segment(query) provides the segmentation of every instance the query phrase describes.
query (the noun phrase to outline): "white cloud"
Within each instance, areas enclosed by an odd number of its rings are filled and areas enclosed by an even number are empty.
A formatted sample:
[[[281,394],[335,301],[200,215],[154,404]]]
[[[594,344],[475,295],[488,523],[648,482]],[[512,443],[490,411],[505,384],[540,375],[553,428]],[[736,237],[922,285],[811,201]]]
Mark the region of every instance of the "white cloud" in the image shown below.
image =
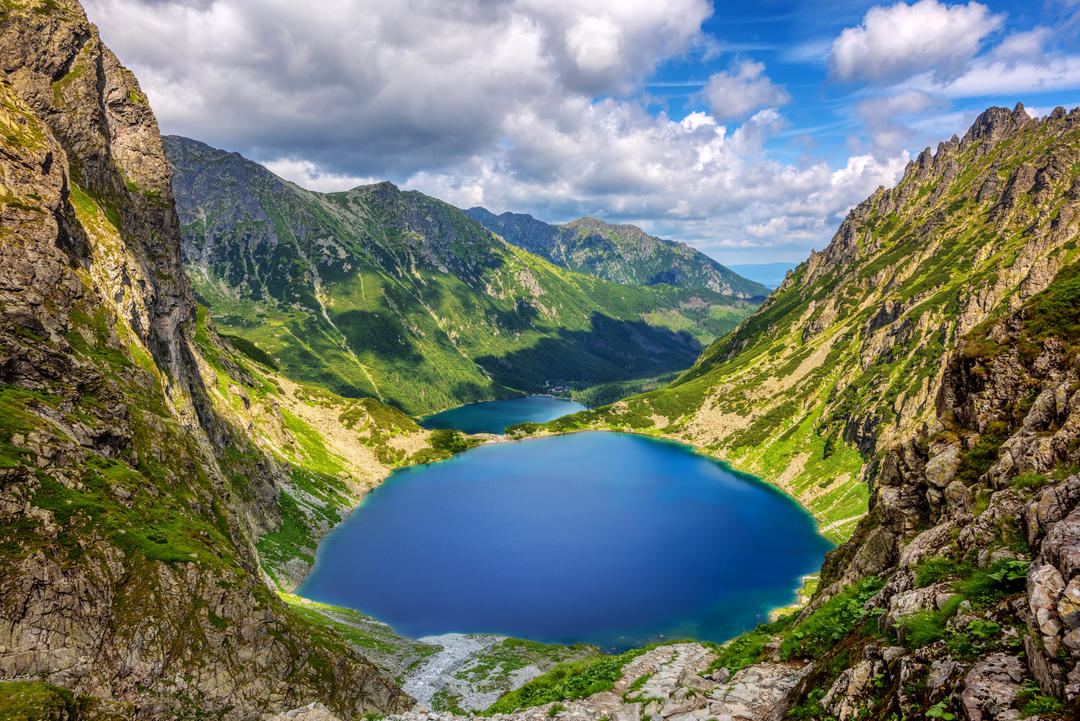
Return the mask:
[[[826,64],[832,45],[832,39],[818,38],[785,47],[780,51],[780,56],[783,61],[791,63],[801,63]]]
[[[281,158],[265,162],[261,163],[272,172],[307,189],[322,192],[335,192],[377,182],[381,179],[370,176],[354,176],[324,171],[313,163],[302,159]]]
[[[859,101],[856,105],[856,112],[862,120],[870,136],[873,153],[876,157],[883,158],[894,157],[907,147],[915,135],[906,121],[928,109],[943,105],[945,101],[921,90],[910,89],[901,91],[893,95],[869,98]]]
[[[712,74],[702,92],[715,116],[721,119],[739,118],[744,117],[761,108],[782,106],[792,99],[784,87],[773,83],[764,73],[765,65],[749,60],[745,60],[738,63],[730,72]]]
[[[1080,89],[1080,56],[1067,54],[1059,51],[1047,51],[1046,47],[1054,37],[1054,31],[1046,27],[1037,27],[1030,30],[1011,33],[989,51],[970,60],[961,72],[947,77],[928,70],[913,76],[896,85],[897,89],[915,90],[946,98],[975,98],[991,96],[1016,96],[1024,98],[1044,93]]]
[[[622,96],[634,89],[659,62],[701,44],[701,24],[712,11],[708,0],[671,0],[662,4],[635,0],[510,0],[460,0],[456,2],[349,0],[297,3],[292,0],[87,0],[88,11],[108,43],[139,76],[164,129],[266,157],[303,157],[334,172],[363,175],[450,165],[493,142],[507,118],[524,106],[539,113],[565,96]]]
[[[882,163],[871,155],[852,156],[842,168],[834,170],[822,163],[800,168],[774,168],[778,185],[775,194],[758,193],[754,202],[744,203],[724,213],[698,219],[676,222],[659,219],[641,221],[641,225],[651,232],[664,237],[676,235],[723,262],[775,260],[797,262],[805,258],[809,246],[823,248],[848,210],[866,197],[878,186],[890,187],[898,180],[911,156],[905,153]]]
[[[1003,60],[991,57],[980,58],[963,74],[946,82],[940,82],[928,75],[913,79],[908,85],[949,97],[973,97],[1018,94],[1030,95],[1043,92],[1066,90],[1080,88],[1080,56],[1060,56],[1040,62]]]
[[[1049,28],[1038,27],[1028,31],[1012,33],[992,50],[992,55],[996,58],[1004,60],[1022,60],[1038,62],[1043,59],[1044,51],[1044,46],[1053,33]]]
[[[572,58],[578,67],[584,72],[599,75],[617,72],[617,65],[621,61],[623,37],[620,28],[607,18],[599,17],[584,17],[575,22],[566,33],[566,44]]]
[[[137,74],[165,131],[186,135],[265,161],[272,170],[305,187],[328,192],[387,178],[463,207],[482,204],[494,211],[515,210],[558,222],[586,214],[643,224],[655,232],[712,248],[823,246],[844,213],[879,185],[894,182],[907,157],[857,156],[837,171],[824,161],[776,162],[763,147],[786,123],[776,108],[789,100],[788,92],[765,76],[763,66],[748,60],[709,80],[711,109],[679,119],[649,113],[635,94],[652,69],[666,58],[711,46],[700,27],[712,8],[706,0],[513,0],[461,0],[457,2],[338,0],[304,4],[279,0],[88,0],[89,15],[101,28],[104,39]]]
[[[536,117],[520,117],[519,138],[539,138],[535,147],[507,147],[493,156],[476,157],[453,173],[417,173],[404,184],[465,207],[481,202],[493,212],[529,210],[545,220],[562,221],[589,214],[642,225],[651,232],[692,242],[715,254],[732,248],[822,246],[846,211],[881,185],[895,184],[908,159],[906,152],[884,160],[868,155],[851,157],[843,168],[833,170],[825,161],[796,166],[771,161],[762,146],[783,122],[776,110],[763,110],[732,131],[706,113],[695,113],[678,122],[662,116],[652,117],[636,106],[606,100],[579,114],[580,122],[555,133],[535,125]],[[531,154],[540,152],[552,166],[539,169]],[[524,165],[536,171],[529,178],[517,171]],[[516,156],[522,151],[530,155],[529,163]]]
[[[942,4],[935,0],[921,0],[911,6],[901,2],[888,7],[877,6],[870,9],[859,26],[845,29],[833,42],[829,59],[832,73],[838,80],[880,84],[889,84],[931,69],[939,81],[959,74],[970,59],[978,52],[982,39],[1003,24],[1003,15],[991,15],[987,7],[974,1],[961,6]]]

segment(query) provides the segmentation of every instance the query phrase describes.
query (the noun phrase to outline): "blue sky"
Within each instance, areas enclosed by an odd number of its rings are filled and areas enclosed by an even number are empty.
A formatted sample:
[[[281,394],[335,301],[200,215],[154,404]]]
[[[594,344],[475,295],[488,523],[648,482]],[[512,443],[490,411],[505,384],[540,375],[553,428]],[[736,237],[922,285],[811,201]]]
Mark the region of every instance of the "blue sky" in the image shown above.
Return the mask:
[[[87,0],[87,11],[106,41],[139,77],[164,130],[242,153],[311,190],[337,190],[386,179],[460,205],[528,213],[558,223],[586,215],[637,224],[658,235],[688,242],[725,263],[798,261],[827,243],[846,211],[881,185],[892,185],[918,150],[964,131],[983,108],[1022,102],[1036,115],[1080,103],[1080,0],[1029,2],[710,2],[706,0],[405,0],[328,0],[310,5],[286,0]]]
[[[889,97],[895,88],[841,80],[830,73],[829,54],[833,43],[845,28],[859,27],[871,7],[894,7],[896,3],[851,1],[823,3],[789,2],[740,3],[713,2],[713,14],[703,25],[703,31],[718,41],[716,57],[690,56],[675,58],[661,65],[646,85],[645,92],[655,97],[654,110],[666,109],[674,118],[707,108],[699,94],[712,73],[727,71],[734,59],[751,59],[765,64],[770,80],[784,87],[793,99],[782,107],[789,126],[766,144],[770,152],[791,162],[810,150],[827,158],[838,168],[853,151],[863,149],[859,142],[870,142],[870,132],[854,107],[861,100]],[[1019,100],[1044,113],[1060,104],[1070,109],[1080,103],[1080,77],[1061,87],[1043,91],[1034,82],[1019,90],[1015,85],[1004,86],[1006,90],[937,98],[933,106],[910,115],[905,146],[913,153],[967,127],[971,120],[990,105],[1013,105]],[[1076,15],[1080,2],[1036,2],[983,2],[989,16],[1001,18],[999,26],[985,35],[975,58],[987,56],[1010,35],[1046,29],[1042,42],[1043,57],[1066,56],[1077,51],[1078,28]],[[968,3],[941,3],[957,7]]]

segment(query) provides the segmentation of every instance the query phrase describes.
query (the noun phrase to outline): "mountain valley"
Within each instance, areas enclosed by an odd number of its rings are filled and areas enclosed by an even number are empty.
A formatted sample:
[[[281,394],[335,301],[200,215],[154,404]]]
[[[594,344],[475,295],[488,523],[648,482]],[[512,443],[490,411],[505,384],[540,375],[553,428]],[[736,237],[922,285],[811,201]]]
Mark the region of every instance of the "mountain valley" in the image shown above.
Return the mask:
[[[184,261],[200,299],[210,307],[216,326],[271,356],[285,374],[350,397],[373,397],[413,414],[425,414],[465,403],[566,387],[579,391],[606,384],[641,383],[685,369],[708,342],[736,326],[759,302],[713,281],[712,286],[626,285],[566,270],[503,241],[457,209],[416,192],[402,192],[390,183],[359,187],[345,193],[317,194],[287,183],[253,162],[184,138],[165,137],[165,149],[173,168],[174,186],[182,227]],[[688,264],[713,269],[703,255]],[[729,273],[744,285],[758,287]]]
[[[22,721],[130,721],[161,718],[236,721],[449,721],[466,718],[508,721],[846,721],[1070,719],[1080,711],[1080,109],[1030,116],[1022,106],[987,108],[966,131],[911,161],[894,188],[879,188],[850,211],[826,248],[796,267],[772,293],[690,247],[589,217],[555,226],[523,214],[465,210],[387,182],[327,194],[307,190],[242,157],[178,136],[162,136],[144,89],[106,45],[77,0],[3,0],[0,11],[0,718]],[[804,578],[803,599],[727,642],[657,637],[644,648],[549,644],[463,629],[414,639],[359,611],[299,595],[322,540],[397,470],[437,461],[452,471],[479,455],[533,454],[518,470],[542,488],[549,441],[531,437],[578,432],[656,446],[710,471],[744,504],[749,483],[791,505],[827,553],[819,573]],[[505,435],[424,428],[418,417],[463,404],[545,393],[573,395],[591,408],[544,423],[517,423]],[[722,576],[698,558],[739,550],[698,520],[692,551],[673,542],[706,504],[692,501],[649,541],[662,570],[628,578],[637,600],[674,594],[673,568]],[[685,501],[682,470],[611,450],[597,468],[633,464],[646,483]],[[592,533],[585,501],[576,509],[574,544],[543,560],[558,566],[578,563],[615,534]],[[419,535],[405,520],[378,537],[396,551]],[[728,531],[745,520],[736,501],[710,504]],[[637,497],[639,531],[665,506]],[[755,550],[785,535],[757,519]],[[523,499],[522,512],[548,520],[556,512]],[[431,515],[432,544],[452,542]],[[607,551],[604,570],[620,569],[627,559]],[[387,577],[355,578],[377,592]],[[550,596],[575,602],[574,583]],[[497,552],[509,533],[494,535],[485,548]],[[593,603],[597,617],[618,615]]]

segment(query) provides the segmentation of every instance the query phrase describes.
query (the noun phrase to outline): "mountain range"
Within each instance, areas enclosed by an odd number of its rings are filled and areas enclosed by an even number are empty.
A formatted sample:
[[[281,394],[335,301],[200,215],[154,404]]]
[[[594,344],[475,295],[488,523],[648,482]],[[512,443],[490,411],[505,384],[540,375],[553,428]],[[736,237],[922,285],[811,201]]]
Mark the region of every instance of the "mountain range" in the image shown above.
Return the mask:
[[[182,233],[184,263],[200,300],[208,305],[217,327],[268,354],[286,375],[352,397],[372,396],[416,415],[470,402],[564,386],[580,390],[606,383],[644,381],[682,370],[713,339],[735,326],[761,301],[703,276],[701,285],[627,285],[564,269],[505,241],[457,209],[423,194],[383,183],[327,195],[308,191],[277,177],[258,164],[192,140],[171,136],[165,138]],[[714,271],[715,263],[686,249],[688,266]],[[739,288],[764,289],[727,272]]]
[[[163,718],[295,721],[437,718],[402,691],[397,676],[438,651],[346,609],[331,609],[290,594],[311,567],[317,542],[396,467],[442,459],[491,439],[423,429],[408,415],[469,399],[544,388],[550,383],[634,383],[685,364],[670,384],[547,424],[518,426],[513,436],[591,429],[635,431],[684,443],[758,474],[798,499],[838,545],[805,589],[805,604],[725,644],[666,643],[613,656],[571,646],[549,652],[564,662],[528,682],[509,668],[520,655],[550,653],[513,639],[472,669],[471,679],[508,692],[485,715],[507,721],[553,718],[666,719],[1000,720],[1077,718],[1080,706],[1080,109],[1033,120],[1022,108],[990,108],[964,133],[918,155],[893,189],[880,189],[849,212],[827,248],[799,265],[759,308],[735,286],[680,286],[688,269],[658,279],[649,259],[611,250],[608,225],[582,220],[588,253],[557,256],[586,274],[545,260],[438,200],[382,184],[327,195],[308,192],[237,156],[180,138],[163,139],[138,81],[108,49],[76,0],[27,0],[0,4],[0,474],[0,718],[87,721]]]
[[[685,244],[653,237],[634,225],[615,225],[593,218],[582,218],[563,225],[554,225],[542,222],[527,214],[506,213],[495,215],[480,206],[464,211],[475,220],[513,244],[565,268],[624,284],[641,285],[667,284],[680,287],[701,287],[743,299],[764,298],[770,290],[762,284],[746,279],[709,257]]]

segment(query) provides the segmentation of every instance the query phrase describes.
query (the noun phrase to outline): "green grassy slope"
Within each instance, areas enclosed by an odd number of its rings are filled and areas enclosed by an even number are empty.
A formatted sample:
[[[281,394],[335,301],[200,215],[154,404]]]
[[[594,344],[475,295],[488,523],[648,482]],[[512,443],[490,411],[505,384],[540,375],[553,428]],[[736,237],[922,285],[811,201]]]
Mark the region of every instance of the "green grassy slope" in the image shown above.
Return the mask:
[[[702,347],[750,313],[754,304],[705,289],[625,286],[565,270],[503,241],[456,209],[416,192],[402,192],[388,182],[332,194],[312,193],[285,182],[254,163],[190,140],[166,137],[184,236],[185,262],[201,299],[211,307],[215,323],[226,332],[244,339],[271,356],[285,374],[351,396],[371,396],[415,414],[518,392],[539,392],[557,384],[581,389],[603,383],[648,378],[687,367]]]
[[[630,429],[692,443],[782,487],[811,509],[830,538],[844,540],[867,505],[867,482],[883,449],[919,425],[933,410],[945,353],[960,336],[1000,307],[1010,307],[1046,286],[1057,269],[1077,255],[1077,211],[1080,200],[1080,129],[1075,115],[1060,113],[1036,123],[1023,112],[995,108],[982,115],[962,141],[945,143],[911,163],[897,188],[877,192],[851,212],[826,250],[809,258],[740,328],[712,344],[690,369],[667,387],[549,424],[548,430],[602,427]]]

